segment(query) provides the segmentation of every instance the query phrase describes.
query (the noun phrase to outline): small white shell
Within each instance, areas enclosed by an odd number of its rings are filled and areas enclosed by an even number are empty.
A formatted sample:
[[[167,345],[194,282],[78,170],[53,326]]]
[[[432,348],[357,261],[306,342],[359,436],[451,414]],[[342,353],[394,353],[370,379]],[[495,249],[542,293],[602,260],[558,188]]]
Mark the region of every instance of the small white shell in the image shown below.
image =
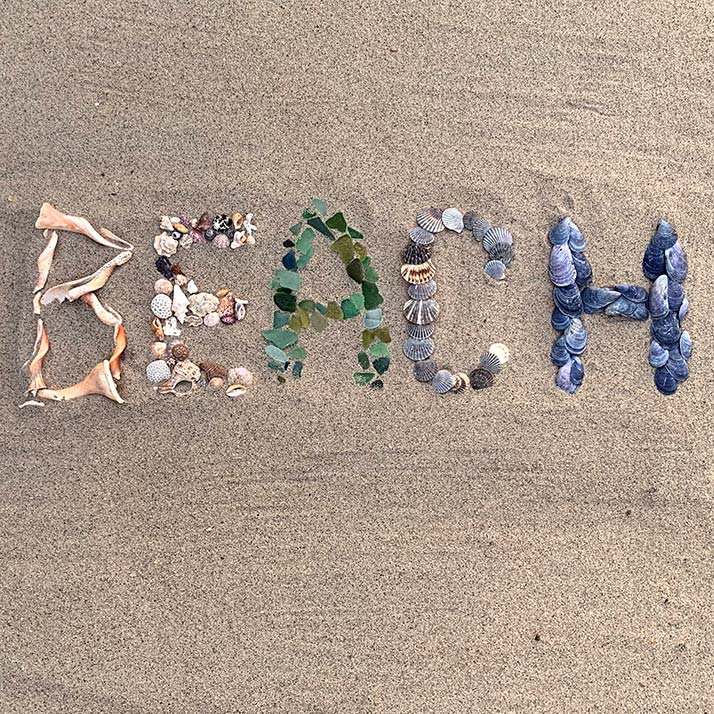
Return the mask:
[[[149,363],[146,367],[146,372],[147,380],[152,384],[157,385],[168,380],[171,376],[171,370],[168,365],[164,360],[158,359]]]
[[[489,346],[488,351],[496,356],[500,360],[501,365],[505,365],[509,361],[510,357],[510,350],[505,344],[501,343],[494,343]]]
[[[186,289],[189,294],[195,294],[199,291],[197,286],[193,280],[192,279],[186,284]]]
[[[178,337],[181,333],[181,329],[178,324],[177,318],[172,316],[166,319],[163,325],[163,331],[165,336],[173,336]]]
[[[431,233],[438,233],[444,230],[444,224],[442,220],[442,212],[439,208],[433,208],[422,209],[417,215],[416,221],[419,227],[420,227]]]
[[[447,208],[442,215],[442,221],[445,227],[446,228],[455,232],[460,233],[464,230],[463,214],[458,208]]]
[[[189,301],[182,289],[182,288],[176,285],[173,291],[172,312],[182,324],[185,320],[188,309]]]
[[[172,308],[172,300],[167,294],[160,293],[155,295],[151,302],[150,307],[153,314],[160,319],[165,319],[171,316]]]

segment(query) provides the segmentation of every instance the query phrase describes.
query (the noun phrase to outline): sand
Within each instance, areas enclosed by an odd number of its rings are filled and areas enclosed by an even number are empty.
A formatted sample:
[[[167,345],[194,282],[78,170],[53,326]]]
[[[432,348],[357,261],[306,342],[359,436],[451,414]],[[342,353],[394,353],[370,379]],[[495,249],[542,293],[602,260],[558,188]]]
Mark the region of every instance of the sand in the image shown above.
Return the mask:
[[[712,106],[711,15],[701,3],[407,2],[99,3],[54,3],[8,0],[0,17],[2,242],[0,320],[3,378],[0,502],[0,712],[218,713],[712,712],[712,692],[712,386]],[[397,346],[386,390],[379,395],[350,385],[358,329],[345,327],[306,341],[310,353],[302,382],[278,388],[265,367],[259,331],[270,324],[269,278],[289,226],[312,195],[324,197],[364,231],[380,277],[392,330],[401,341],[399,254],[418,208],[431,204],[474,209],[514,231],[519,254],[505,286],[488,285],[481,272],[483,253],[465,238],[445,238],[437,249],[443,314],[438,336],[439,359],[467,368],[486,344],[501,339],[512,349],[513,363],[490,392],[439,400],[414,382]],[[121,408],[99,398],[17,412],[34,331],[29,301],[41,236],[32,224],[44,199],[105,226],[138,244],[135,256],[106,286],[102,299],[123,313],[129,336]],[[551,339],[546,229],[567,211],[585,232],[597,283],[645,282],[639,261],[660,215],[675,222],[690,260],[688,327],[697,342],[690,381],[671,399],[655,394],[646,360],[647,326],[591,317],[586,383],[575,399],[555,390],[548,354]],[[226,262],[207,252],[190,259],[211,288],[231,284],[252,301],[245,323],[201,340],[215,357],[254,368],[261,385],[236,404],[204,393],[184,402],[159,399],[145,384],[148,303],[155,277],[151,245],[158,213],[252,207],[260,227],[257,247]],[[110,336],[80,303],[45,311],[53,347],[47,375],[61,385],[79,378],[109,348]],[[78,237],[62,237],[52,278],[56,282],[86,273],[112,254]],[[324,255],[307,277],[317,296],[348,287],[328,274]]]

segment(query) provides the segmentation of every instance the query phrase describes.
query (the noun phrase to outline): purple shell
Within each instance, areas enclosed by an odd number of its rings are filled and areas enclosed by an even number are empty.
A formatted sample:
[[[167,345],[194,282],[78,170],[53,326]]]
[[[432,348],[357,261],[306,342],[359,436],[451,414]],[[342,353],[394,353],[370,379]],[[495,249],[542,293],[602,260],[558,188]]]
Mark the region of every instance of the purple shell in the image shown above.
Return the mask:
[[[568,246],[559,244],[552,247],[549,262],[549,276],[552,283],[556,286],[564,287],[574,283],[577,275],[573,262],[571,252]]]
[[[677,242],[670,248],[665,251],[665,255],[666,271],[669,278],[675,282],[680,283],[684,282],[688,270],[687,259],[681,244]]]

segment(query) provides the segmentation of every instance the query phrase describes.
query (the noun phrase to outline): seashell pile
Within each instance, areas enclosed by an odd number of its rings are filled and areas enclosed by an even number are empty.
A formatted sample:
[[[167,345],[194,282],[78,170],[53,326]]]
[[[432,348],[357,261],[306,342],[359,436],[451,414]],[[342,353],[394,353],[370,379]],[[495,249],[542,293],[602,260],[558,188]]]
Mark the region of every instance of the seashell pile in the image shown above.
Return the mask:
[[[414,363],[414,376],[417,381],[430,384],[435,394],[462,393],[470,386],[474,391],[492,386],[494,377],[510,359],[509,349],[501,343],[492,344],[480,358],[479,365],[468,374],[440,368],[432,358],[435,347],[433,339],[434,325],[441,311],[435,297],[437,290],[436,269],[432,261],[432,250],[436,233],[448,230],[458,234],[468,230],[489,255],[484,269],[489,278],[502,281],[513,258],[513,239],[511,233],[503,228],[493,226],[470,211],[464,214],[457,208],[440,209],[428,208],[419,212],[416,219],[417,225],[409,231],[410,241],[404,250],[401,274],[407,285],[408,298],[403,307],[403,313],[407,321],[407,338],[403,346],[404,355]],[[584,348],[584,331],[573,328],[569,340],[577,349]],[[576,278],[575,267],[571,266],[572,280]]]
[[[161,232],[155,236],[153,245],[158,256],[154,264],[162,277],[156,281],[150,307],[153,318],[152,329],[156,340],[150,347],[151,362],[146,367],[147,379],[161,394],[188,395],[200,385],[215,391],[224,391],[230,398],[244,393],[254,378],[245,368],[233,368],[234,381],[225,377],[231,371],[210,361],[191,363],[189,348],[181,341],[176,341],[187,328],[202,326],[215,327],[240,321],[245,317],[247,301],[239,298],[229,289],[221,289],[215,293],[203,292],[179,265],[171,263],[170,259],[180,250],[201,244],[211,244],[215,247],[235,249],[244,245],[254,245],[256,227],[253,213],[234,212],[212,216],[206,212],[196,219],[184,214],[176,216],[160,216],[159,223]]]

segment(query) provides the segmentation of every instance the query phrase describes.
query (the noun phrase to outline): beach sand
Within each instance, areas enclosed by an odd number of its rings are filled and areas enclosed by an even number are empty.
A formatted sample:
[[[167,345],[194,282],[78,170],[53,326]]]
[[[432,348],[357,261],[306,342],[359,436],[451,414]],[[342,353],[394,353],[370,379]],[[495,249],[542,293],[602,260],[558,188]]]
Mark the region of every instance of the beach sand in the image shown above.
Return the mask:
[[[3,368],[0,502],[0,712],[216,713],[712,712],[714,662],[712,472],[712,168],[714,161],[711,13],[700,3],[455,2],[201,2],[49,3],[9,0],[1,18],[0,64],[5,96],[0,109],[2,225],[0,343]],[[124,315],[129,341],[120,390],[128,402],[121,407],[99,398],[18,411],[35,330],[30,304],[36,257],[45,242],[32,224],[45,199],[137,243],[134,259],[114,274],[101,298]],[[324,197],[367,235],[394,338],[393,363],[382,394],[351,385],[359,327],[346,325],[304,340],[309,352],[303,379],[280,388],[266,367],[260,330],[271,325],[270,278],[289,228],[312,196]],[[552,380],[547,229],[567,213],[584,231],[597,285],[644,281],[640,260],[659,216],[675,222],[690,261],[688,328],[696,342],[690,380],[669,400],[655,393],[646,359],[649,326],[590,317],[585,384],[575,398],[557,391]],[[183,401],[157,397],[145,382],[156,218],[160,213],[254,209],[259,227],[257,246],[238,253],[194,252],[182,262],[211,290],[230,284],[252,303],[240,325],[191,338],[192,349],[254,369],[260,384],[237,403],[205,392]],[[508,343],[513,359],[492,390],[440,399],[415,382],[399,348],[404,334],[400,254],[417,210],[432,205],[472,209],[514,233],[518,253],[505,285],[489,284],[482,272],[484,252],[467,237],[443,236],[437,248],[442,316],[437,335],[438,359],[464,369],[494,340]],[[111,335],[80,302],[44,310],[52,344],[46,377],[70,385],[111,349]],[[50,281],[55,283],[91,272],[113,252],[63,233]],[[322,253],[306,276],[315,297],[337,297],[349,286],[329,273],[338,262]]]

